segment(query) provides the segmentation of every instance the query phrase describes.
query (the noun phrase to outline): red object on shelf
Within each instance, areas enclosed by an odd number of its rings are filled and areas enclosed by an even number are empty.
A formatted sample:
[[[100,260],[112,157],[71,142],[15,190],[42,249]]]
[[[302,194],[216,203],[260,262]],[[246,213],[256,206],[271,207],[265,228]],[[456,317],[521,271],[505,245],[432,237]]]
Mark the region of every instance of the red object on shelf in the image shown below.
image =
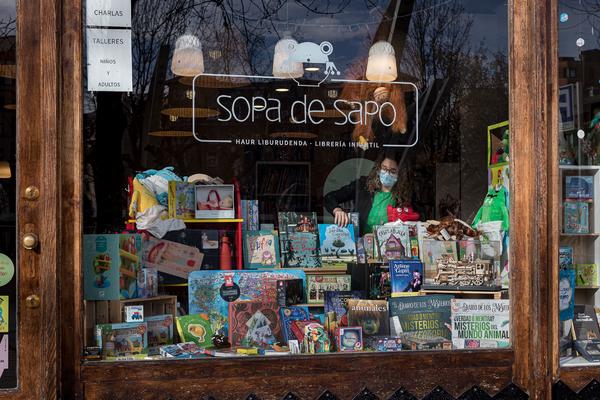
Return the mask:
[[[393,222],[399,220],[404,222],[409,221],[419,221],[420,217],[419,213],[414,211],[411,206],[407,206],[399,207],[395,208],[388,204],[387,210],[388,218],[388,222]]]
[[[237,269],[239,270],[243,269],[243,258],[242,254],[243,246],[242,230],[243,222],[238,222],[236,227],[235,240],[236,259]],[[236,218],[242,218],[241,209],[241,199],[238,180],[234,178],[233,181],[235,192],[235,198]]]
[[[221,244],[220,255],[220,270],[227,270],[231,269],[231,250],[230,245],[229,238],[225,233],[222,238]]]

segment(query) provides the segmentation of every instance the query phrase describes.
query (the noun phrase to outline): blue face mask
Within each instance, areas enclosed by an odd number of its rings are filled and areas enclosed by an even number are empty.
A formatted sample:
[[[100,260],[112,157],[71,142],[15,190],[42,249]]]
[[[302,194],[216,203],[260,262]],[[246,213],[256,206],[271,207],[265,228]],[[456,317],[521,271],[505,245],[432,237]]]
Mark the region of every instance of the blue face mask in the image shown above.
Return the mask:
[[[382,170],[379,171],[379,176],[381,184],[386,187],[393,187],[396,182],[397,182],[398,178],[398,176],[386,171]]]

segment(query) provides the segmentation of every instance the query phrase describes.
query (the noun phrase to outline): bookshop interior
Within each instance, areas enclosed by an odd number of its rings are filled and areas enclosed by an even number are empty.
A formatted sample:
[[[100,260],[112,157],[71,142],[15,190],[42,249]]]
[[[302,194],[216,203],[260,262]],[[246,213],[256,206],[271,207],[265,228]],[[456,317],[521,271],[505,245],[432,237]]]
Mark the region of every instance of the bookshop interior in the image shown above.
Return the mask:
[[[131,28],[109,30],[105,35],[90,21],[85,31],[88,50],[119,39],[119,35],[131,36],[133,71],[130,91],[121,93],[101,82],[89,66],[84,88],[83,349],[84,360],[188,359],[218,357],[260,357],[311,354],[510,348],[509,269],[510,129],[508,119],[508,16],[504,1],[329,1],[207,2],[185,8],[178,2],[133,2]],[[597,169],[565,168],[565,244],[572,239],[571,258],[587,271],[593,261],[577,251],[598,253],[595,237],[581,219],[594,223],[593,202],[589,190],[600,176]],[[597,281],[575,295],[588,302],[599,286]],[[592,279],[587,272],[576,279]]]

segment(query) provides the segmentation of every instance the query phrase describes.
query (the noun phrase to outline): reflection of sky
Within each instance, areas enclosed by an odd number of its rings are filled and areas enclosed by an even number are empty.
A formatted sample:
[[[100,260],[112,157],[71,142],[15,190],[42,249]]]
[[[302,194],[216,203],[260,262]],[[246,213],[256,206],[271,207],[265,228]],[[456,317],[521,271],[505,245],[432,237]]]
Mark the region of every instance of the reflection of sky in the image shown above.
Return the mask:
[[[0,0],[0,21],[9,19],[10,18],[14,18],[16,14],[16,0]]]
[[[568,20],[564,22],[557,21],[559,28],[559,57],[577,57],[581,51],[596,49],[600,48],[600,7],[596,1],[576,0],[561,0],[559,3],[559,15],[564,14],[568,15]],[[578,38],[584,39],[585,43],[583,47],[578,47],[576,43]]]

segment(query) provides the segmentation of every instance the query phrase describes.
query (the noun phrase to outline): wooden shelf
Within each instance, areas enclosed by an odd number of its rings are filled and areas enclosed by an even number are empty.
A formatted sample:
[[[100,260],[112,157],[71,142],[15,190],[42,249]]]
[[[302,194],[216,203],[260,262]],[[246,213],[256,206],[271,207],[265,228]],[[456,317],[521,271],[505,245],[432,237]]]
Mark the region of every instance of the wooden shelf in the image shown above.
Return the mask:
[[[559,165],[559,169],[564,170],[585,171],[599,171],[600,169],[600,165]]]
[[[503,294],[508,292],[508,290],[494,291],[474,291],[464,290],[466,291],[460,290],[444,290],[426,289],[421,291],[421,293],[426,294],[451,294],[472,295],[476,295],[481,296],[492,297],[495,299],[501,299]]]
[[[236,218],[232,219],[183,219],[181,220],[185,223],[241,223],[245,221],[241,218]],[[136,220],[132,219],[131,219],[127,221],[129,222],[127,223],[136,223]]]
[[[571,234],[564,233],[560,233],[560,236],[563,237],[596,237],[600,236],[600,233],[588,233],[584,234],[584,233],[579,234],[575,233]]]
[[[578,290],[596,290],[600,289],[600,286],[576,286],[575,289]]]

